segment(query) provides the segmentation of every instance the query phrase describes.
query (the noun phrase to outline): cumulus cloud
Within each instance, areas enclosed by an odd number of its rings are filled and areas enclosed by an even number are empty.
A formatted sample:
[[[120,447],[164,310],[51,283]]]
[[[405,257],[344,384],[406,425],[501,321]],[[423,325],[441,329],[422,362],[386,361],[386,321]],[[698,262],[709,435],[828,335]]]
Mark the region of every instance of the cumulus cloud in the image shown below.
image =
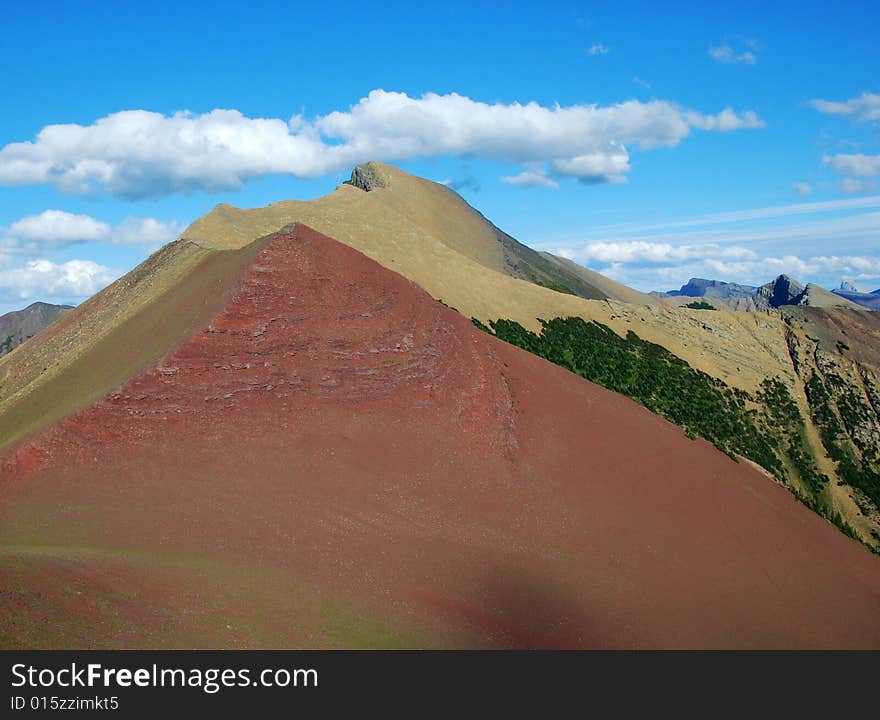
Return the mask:
[[[600,43],[595,43],[589,48],[588,53],[593,56],[599,56],[606,55],[610,52],[609,48]]]
[[[151,218],[128,218],[115,227],[86,215],[75,214],[64,211],[49,209],[37,215],[28,216],[13,223],[6,229],[0,228],[0,237],[6,248],[27,248],[33,250],[48,248],[55,249],[86,242],[105,242],[113,244],[142,246],[146,250],[153,250],[177,237],[182,229],[177,222],[164,222]]]
[[[763,126],[753,111],[737,114],[729,108],[714,116],[686,109],[668,101],[628,101],[613,105],[542,106],[537,103],[483,103],[456,93],[411,97],[405,93],[375,90],[348,109],[308,120],[299,114],[287,122],[277,118],[250,118],[235,110],[216,110],[200,115],[182,112],[168,116],[143,110],[122,111],[102,118],[90,125],[67,124],[45,126],[32,141],[10,143],[0,150],[0,185],[51,184],[70,194],[108,193],[128,197],[142,197],[197,190],[217,191],[239,188],[249,180],[273,174],[312,177],[340,171],[370,159],[396,161],[419,157],[473,155],[528,167],[546,163],[549,172],[589,182],[616,182],[629,170],[627,148],[675,147],[693,130],[724,131]]]
[[[630,170],[629,155],[621,144],[612,143],[601,151],[580,155],[574,157],[554,160],[550,164],[555,174],[566,177],[576,178],[583,183],[590,184],[609,182],[625,182],[625,174]]]
[[[715,61],[724,64],[746,64],[753,65],[757,63],[757,55],[754,47],[754,43],[748,42],[752,49],[735,49],[731,44],[727,43],[717,46],[710,47],[708,53],[711,58]]]
[[[93,295],[121,275],[121,272],[87,260],[71,260],[60,264],[46,260],[32,260],[20,267],[4,268],[0,275],[0,302],[11,303],[30,301],[37,299],[47,300],[76,301]]]
[[[823,163],[832,167],[841,174],[852,175],[860,177],[871,177],[880,176],[880,155],[850,154],[836,154],[823,157]]]
[[[796,193],[801,196],[806,196],[812,194],[812,188],[809,183],[803,182],[795,183],[793,187]]]
[[[817,99],[810,101],[809,105],[821,113],[831,115],[850,117],[859,122],[880,121],[880,94],[864,92],[860,97],[850,99],[842,102]]]
[[[110,233],[110,226],[87,215],[79,215],[57,210],[47,210],[40,214],[23,218],[10,225],[6,233],[9,237],[29,241],[39,241],[54,245],[63,245],[78,242],[103,239]]]

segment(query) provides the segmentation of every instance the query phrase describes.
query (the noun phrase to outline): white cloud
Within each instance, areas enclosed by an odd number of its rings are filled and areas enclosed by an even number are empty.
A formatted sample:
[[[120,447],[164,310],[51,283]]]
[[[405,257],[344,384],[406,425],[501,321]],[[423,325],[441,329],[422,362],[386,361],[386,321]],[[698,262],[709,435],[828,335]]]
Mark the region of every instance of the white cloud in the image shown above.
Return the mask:
[[[851,117],[858,122],[864,122],[880,120],[880,94],[864,92],[860,97],[839,102],[816,99],[809,102],[810,106],[824,114]]]
[[[587,52],[592,56],[601,56],[606,55],[610,52],[609,48],[600,43],[594,43]]]
[[[346,111],[335,111],[310,121],[299,115],[286,122],[276,118],[249,118],[234,110],[216,110],[200,115],[182,112],[169,116],[137,109],[110,114],[87,126],[73,124],[45,126],[34,141],[11,143],[0,149],[0,184],[15,185],[49,183],[66,192],[84,194],[100,192],[130,197],[156,196],[180,191],[236,189],[251,179],[274,174],[313,177],[343,170],[370,159],[397,161],[416,157],[473,155],[528,166],[545,163],[555,172],[590,182],[619,180],[628,169],[627,145],[645,149],[675,146],[688,136],[692,128],[717,132],[763,126],[753,111],[739,115],[728,109],[714,116],[684,109],[669,101],[629,101],[610,106],[582,105],[544,107],[536,103],[487,104],[458,94],[410,96],[404,93],[374,90]],[[574,175],[582,165],[586,175]]]
[[[138,245],[150,252],[177,238],[184,229],[182,225],[175,221],[166,222],[150,218],[144,218],[128,217],[110,231],[109,238],[110,243],[121,245]]]
[[[805,282],[817,282],[826,287],[837,287],[841,277],[880,278],[880,212],[863,210],[880,204],[880,196],[855,199],[723,213],[661,224],[655,227],[676,229],[650,234],[643,228],[623,225],[593,228],[585,233],[594,235],[578,241],[543,240],[535,246],[567,257],[641,290],[669,289],[681,285],[690,277],[704,277],[748,284],[761,284],[781,273],[787,273]],[[795,224],[779,222],[780,218],[802,214],[810,215],[822,212],[830,213],[830,217]],[[837,216],[841,211],[857,211],[848,215]]]
[[[752,50],[742,49],[738,50],[726,43],[722,45],[710,47],[708,54],[714,61],[725,64],[748,64],[753,65],[757,63],[757,56],[753,48]]]
[[[551,167],[557,175],[576,178],[587,184],[606,182],[625,182],[625,174],[630,170],[628,154],[623,146],[618,144],[611,144],[601,152],[597,152],[581,155],[575,157],[551,161]]]
[[[850,154],[837,154],[823,157],[823,163],[832,167],[841,174],[853,175],[861,177],[871,177],[880,176],[880,155]]]
[[[727,259],[757,259],[755,252],[746,248],[734,246],[722,247],[715,244],[690,245],[636,240],[629,241],[601,241],[588,243],[581,248],[573,251],[568,249],[566,257],[586,262],[596,261],[609,264],[622,263],[661,263],[679,262],[698,258],[715,257]]]
[[[640,248],[634,242],[631,247],[615,247],[611,245],[601,249],[581,250],[561,249],[556,253],[597,269],[610,277],[643,290],[666,290],[677,287],[691,277],[702,277],[755,285],[763,284],[779,274],[788,274],[805,282],[815,279],[825,279],[827,287],[835,286],[841,277],[853,277],[863,280],[880,278],[880,258],[871,256],[838,255],[802,256],[791,254],[760,255],[746,248],[720,248],[711,245],[690,247],[654,245],[646,243]]]
[[[79,215],[57,210],[47,210],[40,214],[23,218],[10,225],[6,233],[9,237],[29,241],[39,241],[52,245],[63,245],[79,242],[105,239],[111,228],[106,224],[86,215]]]
[[[164,222],[151,218],[128,218],[115,227],[86,215],[77,214],[51,209],[38,214],[20,219],[5,229],[0,228],[0,239],[7,248],[29,248],[33,250],[48,248],[59,248],[86,242],[103,242],[121,245],[138,245],[147,250],[155,249],[177,237],[182,229],[176,222]]]
[[[546,187],[555,189],[559,187],[558,183],[541,171],[528,170],[513,176],[506,176],[501,178],[502,182],[523,187]]]
[[[701,277],[754,285],[764,284],[780,274],[789,274],[802,282],[817,281],[827,287],[837,286],[843,276],[865,281],[880,280],[880,258],[864,256],[800,256],[791,254],[766,256],[753,260],[732,261],[710,257],[701,258],[690,262],[656,267],[630,265],[622,263],[615,264],[603,269],[603,273],[621,282],[646,290],[666,290],[678,287],[691,277]]]
[[[747,111],[738,116],[730,107],[715,115],[702,115],[698,113],[688,113],[688,120],[692,126],[702,130],[726,132],[747,128],[763,128],[765,124],[754,111]]]
[[[796,193],[801,196],[806,196],[812,194],[812,188],[809,183],[803,182],[795,183],[793,187]]]
[[[72,260],[62,263],[55,263],[48,260],[33,260],[22,266],[4,269],[0,276],[0,301],[9,303],[30,301],[35,299],[50,300],[76,301],[90,296],[97,292],[120,276],[122,272],[85,260]]]
[[[841,189],[845,192],[851,194],[859,194],[877,192],[880,188],[880,183],[873,181],[865,181],[852,178],[843,178],[840,183]]]

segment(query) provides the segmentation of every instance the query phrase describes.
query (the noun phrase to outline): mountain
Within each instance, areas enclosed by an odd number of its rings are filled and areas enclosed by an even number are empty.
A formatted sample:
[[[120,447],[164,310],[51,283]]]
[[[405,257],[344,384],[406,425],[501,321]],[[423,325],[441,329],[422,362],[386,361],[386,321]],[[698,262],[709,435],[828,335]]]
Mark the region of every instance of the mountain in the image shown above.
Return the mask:
[[[829,292],[814,284],[803,286],[787,275],[781,275],[764,285],[757,287],[700,278],[692,278],[678,290],[651,293],[652,297],[679,300],[675,304],[680,306],[687,304],[681,299],[702,298],[709,298],[715,301],[718,306],[737,311],[765,311],[785,305],[810,305],[816,307],[854,307],[846,295],[838,291]]]
[[[796,286],[771,288],[763,312],[679,308],[666,298],[650,298],[561,258],[539,253],[543,266],[449,188],[370,162],[327,197],[244,211],[222,204],[127,275],[0,361],[0,570],[15,592],[0,593],[1,617],[20,618],[13,627],[0,620],[0,646],[218,646],[876,646],[877,560],[837,528],[869,546],[880,546],[880,354],[880,317],[832,296],[841,306],[769,304],[769,299],[801,295]]]
[[[230,250],[207,251],[180,240],[61,320],[69,337],[80,323],[95,331],[83,355],[81,407],[6,445],[0,465],[0,575],[0,645],[16,647],[880,647],[880,563],[748,463],[738,462],[629,400],[485,333],[401,275],[301,223]],[[140,308],[117,316],[119,298]],[[97,369],[118,365],[121,369],[109,381]]]
[[[756,292],[756,287],[700,278],[692,278],[678,290],[668,291],[665,295],[672,297],[682,296],[687,297],[728,298],[750,297]]]
[[[787,275],[780,275],[772,281],[755,290],[754,299],[758,310],[765,310],[771,308],[778,308],[782,306],[805,304],[806,294],[806,288],[798,283]]]
[[[872,429],[880,423],[870,388],[880,383],[880,364],[867,348],[875,332],[874,316],[829,293],[840,309],[815,307],[804,319],[792,317],[791,306],[769,307],[756,313],[753,298],[712,299],[713,311],[675,307],[687,298],[650,298],[563,259],[544,254],[540,257],[565,271],[563,292],[511,274],[528,266],[530,253],[499,237],[502,232],[449,188],[376,162],[355,168],[351,179],[329,195],[309,202],[287,201],[248,211],[221,204],[137,269],[60,320],[50,333],[31,340],[28,353],[15,353],[0,360],[0,449],[104,396],[139,371],[160,360],[220,310],[220,289],[247,263],[257,240],[298,221],[338,240],[412,280],[442,302],[485,325],[501,320],[519,324],[527,334],[542,332],[542,320],[577,318],[589,323],[564,342],[570,347],[548,347],[547,358],[605,386],[631,396],[667,419],[761,466],[818,512],[873,547],[880,546],[880,473],[871,453],[880,453],[880,438]],[[827,386],[834,399],[830,410],[807,392],[813,366],[820,372],[830,361],[844,385],[831,378]],[[815,347],[821,361],[798,364],[792,348],[813,346],[814,325],[839,327],[836,339]],[[680,368],[681,393],[672,399],[661,381],[666,368]],[[829,411],[843,431],[834,440],[818,430]],[[592,300],[571,293],[577,278],[604,299]],[[837,457],[848,452],[861,469],[855,482],[852,470]],[[591,356],[602,373],[565,359]],[[753,429],[739,437],[728,431],[732,419]],[[530,351],[542,342],[516,335]],[[861,409],[858,417],[849,410],[855,401]],[[779,408],[787,408],[785,420],[778,417]],[[818,295],[807,285],[806,298]],[[639,383],[620,381],[639,376]],[[606,327],[613,335],[594,331]]]
[[[7,354],[22,343],[35,335],[70,310],[72,306],[62,305],[56,305],[40,302],[35,302],[22,310],[10,312],[0,316],[0,356]]]
[[[860,291],[851,282],[843,281],[839,288],[832,290],[833,293],[854,303],[871,310],[880,310],[880,288],[869,293]]]

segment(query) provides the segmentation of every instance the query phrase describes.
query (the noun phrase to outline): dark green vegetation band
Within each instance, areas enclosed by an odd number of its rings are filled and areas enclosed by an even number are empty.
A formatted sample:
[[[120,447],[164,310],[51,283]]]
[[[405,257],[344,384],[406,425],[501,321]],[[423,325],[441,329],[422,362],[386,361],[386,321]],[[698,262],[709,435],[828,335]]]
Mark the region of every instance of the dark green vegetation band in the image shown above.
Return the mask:
[[[776,378],[765,380],[757,393],[753,395],[693,368],[686,362],[661,346],[644,340],[630,330],[624,339],[607,326],[575,317],[541,320],[541,334],[529,331],[516,322],[508,320],[490,322],[491,328],[473,318],[474,324],[484,331],[567,369],[599,385],[632,398],[653,412],[682,427],[692,439],[700,435],[735,460],[740,456],[752,460],[787,485],[804,504],[836,525],[849,536],[861,541],[858,534],[826,501],[823,492],[830,479],[819,471],[804,433],[804,420],[786,385]],[[830,456],[839,461],[845,481],[862,489],[872,502],[880,502],[880,478],[866,474],[862,480],[856,480],[847,469],[845,454],[834,456],[826,436],[837,435],[817,421]]]

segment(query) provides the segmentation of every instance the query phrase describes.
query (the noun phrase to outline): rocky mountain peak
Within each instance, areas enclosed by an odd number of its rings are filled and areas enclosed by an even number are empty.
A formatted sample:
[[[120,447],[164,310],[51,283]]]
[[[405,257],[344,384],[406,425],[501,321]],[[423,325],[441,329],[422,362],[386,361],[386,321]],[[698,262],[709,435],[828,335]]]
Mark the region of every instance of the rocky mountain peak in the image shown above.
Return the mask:
[[[799,305],[804,296],[805,288],[788,275],[782,274],[770,282],[760,287],[755,294],[755,302],[759,309],[776,308],[785,305]]]
[[[381,172],[379,165],[373,162],[369,162],[355,167],[352,172],[351,178],[343,183],[356,187],[367,192],[387,186],[387,178],[385,174]]]

